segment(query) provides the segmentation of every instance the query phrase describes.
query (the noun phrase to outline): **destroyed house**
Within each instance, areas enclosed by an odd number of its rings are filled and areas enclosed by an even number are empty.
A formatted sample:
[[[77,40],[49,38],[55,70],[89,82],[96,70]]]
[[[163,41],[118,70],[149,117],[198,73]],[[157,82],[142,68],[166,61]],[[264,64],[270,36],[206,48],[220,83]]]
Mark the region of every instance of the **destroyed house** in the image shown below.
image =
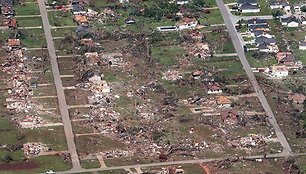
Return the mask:
[[[204,86],[204,87],[207,91],[208,94],[218,94],[222,93],[222,87],[220,83],[216,82],[209,82],[209,83]]]
[[[296,60],[295,59],[292,53],[290,52],[280,52],[276,54],[276,56],[278,64],[283,65],[291,66],[295,65]]]
[[[7,6],[6,7],[2,7],[1,9],[1,13],[3,16],[10,17],[15,16],[15,9],[14,11],[13,7]]]
[[[84,54],[85,58],[85,61],[87,65],[94,65],[98,63],[100,59],[98,53],[96,52],[88,52]]]
[[[85,39],[81,39],[80,44],[83,45],[90,46],[91,47],[95,45],[94,41],[90,38],[83,38]]]
[[[201,40],[204,36],[204,34],[198,30],[191,30],[187,33],[192,37],[190,38],[197,40]]]
[[[217,96],[216,98],[216,102],[219,106],[224,107],[230,107],[231,103],[232,103],[230,99],[228,98],[230,97],[224,96]]]
[[[195,28],[198,24],[198,20],[197,22],[196,18],[189,18],[185,17],[187,18],[182,18],[178,23],[178,28],[181,30],[186,29],[190,29]]]
[[[8,44],[8,47],[10,50],[19,49],[21,48],[21,43],[19,39],[8,39],[7,46]]]
[[[82,15],[74,15],[74,20],[78,25],[87,26],[88,26],[88,20],[86,16]]]
[[[239,117],[237,112],[235,111],[221,111],[220,114],[221,118],[223,122],[229,125],[237,124],[238,122]]]
[[[3,26],[5,26],[9,28],[16,29],[17,27],[17,22],[15,18],[11,18],[13,19],[9,19],[3,22],[2,25]]]
[[[0,7],[13,7],[14,3],[13,5],[13,0],[0,0]]]
[[[85,5],[89,4],[89,0],[68,0],[68,4],[74,5],[75,4]]]
[[[303,104],[303,102],[304,102],[306,98],[305,95],[296,93],[294,94],[289,94],[288,98],[290,98],[288,99],[294,103],[299,104]]]

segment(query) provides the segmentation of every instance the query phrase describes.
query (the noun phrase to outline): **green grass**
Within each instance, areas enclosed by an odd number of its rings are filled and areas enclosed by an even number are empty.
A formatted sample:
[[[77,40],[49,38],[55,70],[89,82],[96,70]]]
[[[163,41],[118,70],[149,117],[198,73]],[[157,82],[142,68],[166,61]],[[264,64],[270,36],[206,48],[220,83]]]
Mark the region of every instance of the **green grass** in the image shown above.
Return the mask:
[[[205,14],[203,13],[201,17],[202,18],[197,19],[200,21],[200,24],[211,24],[209,25],[218,24],[223,24],[224,22],[220,12],[219,9],[213,9],[212,11],[211,9],[209,14]]]
[[[76,144],[78,152],[79,153],[94,153],[107,150],[116,149],[124,149],[124,145],[121,143],[117,141],[115,141],[111,139],[101,135],[92,135],[88,136],[82,136],[76,137]],[[89,147],[91,148],[88,148]]]
[[[51,27],[52,26],[73,26],[76,24],[73,21],[73,17],[72,13],[68,12],[56,11],[50,11],[52,12],[48,12],[49,19]]]
[[[14,7],[16,12],[16,15],[35,15],[40,14],[38,4],[33,3],[30,3],[22,5],[17,5]]]
[[[19,28],[20,27],[33,27],[42,26],[42,21],[40,17],[31,17],[29,18],[18,18],[17,20]]]
[[[161,64],[166,66],[170,66],[178,64],[179,59],[183,58],[185,53],[185,50],[182,48],[178,46],[161,46],[159,47],[153,47],[151,48],[152,54],[153,57],[157,59],[160,63]]]
[[[81,162],[81,166],[86,169],[95,168],[100,168],[100,166],[101,168],[100,163],[98,159],[92,159],[90,160],[82,160]]]
[[[74,37],[76,29],[74,28],[62,28],[60,29],[53,29],[51,30],[53,38],[54,37],[64,37],[68,35],[73,35]]]
[[[306,51],[304,50],[295,49],[293,52],[294,55],[296,59],[302,61],[305,66],[306,62]]]
[[[233,44],[227,32],[223,31],[221,33],[213,32],[204,34],[206,35],[206,40],[209,44],[211,51],[215,51],[215,52],[220,54],[225,53],[234,53],[236,52]]]
[[[252,54],[255,52],[248,52],[247,54],[246,52],[246,57],[249,63],[252,68],[260,68],[258,67],[262,68],[270,66],[277,63],[275,59],[273,58],[263,59],[265,58],[258,59],[254,59],[252,56]]]

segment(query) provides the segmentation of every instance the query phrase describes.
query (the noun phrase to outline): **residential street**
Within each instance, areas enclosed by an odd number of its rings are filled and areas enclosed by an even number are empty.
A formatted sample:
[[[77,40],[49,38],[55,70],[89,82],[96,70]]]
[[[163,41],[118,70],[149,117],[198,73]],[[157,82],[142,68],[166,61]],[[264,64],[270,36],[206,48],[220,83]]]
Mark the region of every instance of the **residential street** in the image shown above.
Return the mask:
[[[74,136],[72,128],[71,121],[69,117],[68,109],[66,101],[63,87],[62,82],[60,76],[57,60],[55,50],[54,44],[51,33],[51,27],[49,21],[48,16],[44,2],[44,1],[40,0],[36,2],[38,2],[40,11],[42,18],[44,31],[47,42],[48,50],[50,58],[54,80],[55,85],[58,98],[59,107],[62,118],[62,120],[64,127],[65,134],[69,152],[70,152],[73,167],[72,171],[76,171],[81,169],[80,163],[76,149],[76,146],[74,140]]]
[[[221,158],[201,159],[190,160],[176,161],[163,162],[146,164],[129,165],[125,166],[119,166],[103,168],[85,169],[81,169],[77,171],[69,171],[57,172],[57,174],[64,174],[77,173],[90,172],[107,171],[121,169],[129,169],[134,168],[151,167],[159,166],[174,165],[191,164],[200,163],[205,163],[209,162],[218,161],[230,158],[228,157],[225,157]],[[288,153],[286,154],[282,153],[279,153],[275,154],[267,155],[266,158],[275,158],[288,157],[292,157],[305,156],[306,154],[306,153]],[[241,158],[248,159],[260,159],[264,158],[264,155],[259,155],[244,157],[237,157],[233,155],[233,158],[238,158],[243,159]]]
[[[270,122],[273,127],[277,137],[283,148],[283,152],[285,153],[289,153],[291,152],[291,148],[287,140],[276,121],[274,114],[269,105],[266,98],[263,93],[262,89],[258,83],[256,78],[246,58],[241,40],[234,26],[235,23],[232,23],[231,15],[224,3],[223,0],[216,0],[217,3],[219,7],[219,9],[224,20],[228,31],[233,43],[239,58],[247,75],[250,80],[251,83],[254,88],[259,99],[268,117]]]

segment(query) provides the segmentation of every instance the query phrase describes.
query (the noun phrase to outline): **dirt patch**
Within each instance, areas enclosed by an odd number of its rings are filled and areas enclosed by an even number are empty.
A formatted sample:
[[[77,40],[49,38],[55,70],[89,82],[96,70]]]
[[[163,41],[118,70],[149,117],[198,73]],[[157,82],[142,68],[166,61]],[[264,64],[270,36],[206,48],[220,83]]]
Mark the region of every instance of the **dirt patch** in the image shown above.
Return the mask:
[[[34,169],[39,167],[39,164],[36,162],[19,162],[21,163],[5,164],[0,164],[0,170],[23,170],[30,169]],[[1,174],[1,171],[0,172]]]

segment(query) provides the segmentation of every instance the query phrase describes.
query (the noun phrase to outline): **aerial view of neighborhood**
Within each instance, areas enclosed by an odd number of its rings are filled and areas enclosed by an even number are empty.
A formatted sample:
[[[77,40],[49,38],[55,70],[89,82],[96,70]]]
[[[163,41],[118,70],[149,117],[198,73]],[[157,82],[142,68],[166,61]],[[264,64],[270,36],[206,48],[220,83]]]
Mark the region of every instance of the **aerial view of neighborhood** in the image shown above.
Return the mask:
[[[211,174],[306,174],[306,0],[0,0],[0,174]]]

